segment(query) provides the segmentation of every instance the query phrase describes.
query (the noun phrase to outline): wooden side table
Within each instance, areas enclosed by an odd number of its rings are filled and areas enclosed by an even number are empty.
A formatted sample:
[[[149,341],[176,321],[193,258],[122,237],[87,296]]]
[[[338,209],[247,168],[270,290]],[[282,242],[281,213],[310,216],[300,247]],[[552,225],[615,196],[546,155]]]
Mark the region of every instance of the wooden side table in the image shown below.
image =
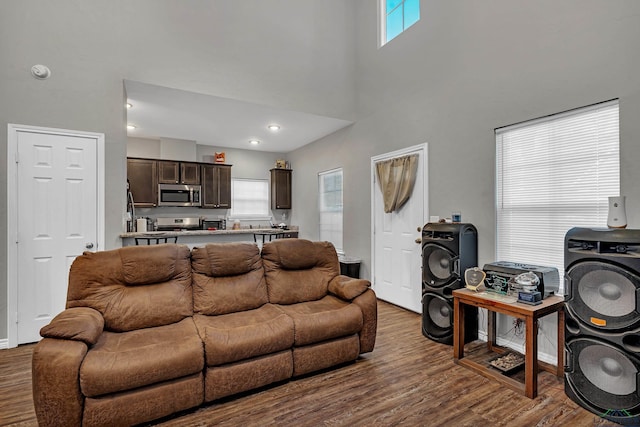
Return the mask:
[[[550,372],[559,377],[563,377],[564,315],[564,298],[556,295],[545,298],[541,304],[535,306],[516,302],[511,303],[489,298],[482,293],[478,293],[467,289],[453,290],[454,304],[454,333],[453,346],[455,363],[465,366],[486,377],[494,379],[530,398],[535,398],[537,394],[537,377],[539,369]],[[490,367],[489,362],[474,360],[464,356],[464,318],[466,305],[488,309],[488,330],[487,353],[503,353],[509,350],[496,345],[496,312],[524,320],[525,326],[525,379],[524,384]],[[537,340],[538,330],[538,319],[553,313],[558,313],[557,336],[557,366],[539,361]]]

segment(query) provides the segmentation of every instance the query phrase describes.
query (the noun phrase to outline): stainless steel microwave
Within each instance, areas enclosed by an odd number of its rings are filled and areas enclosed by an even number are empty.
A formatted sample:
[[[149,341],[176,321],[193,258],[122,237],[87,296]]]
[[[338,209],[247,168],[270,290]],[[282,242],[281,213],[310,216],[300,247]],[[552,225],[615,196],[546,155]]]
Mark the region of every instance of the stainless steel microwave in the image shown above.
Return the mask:
[[[166,184],[158,184],[158,206],[173,206],[188,207],[190,206],[201,207],[201,185],[188,185]]]

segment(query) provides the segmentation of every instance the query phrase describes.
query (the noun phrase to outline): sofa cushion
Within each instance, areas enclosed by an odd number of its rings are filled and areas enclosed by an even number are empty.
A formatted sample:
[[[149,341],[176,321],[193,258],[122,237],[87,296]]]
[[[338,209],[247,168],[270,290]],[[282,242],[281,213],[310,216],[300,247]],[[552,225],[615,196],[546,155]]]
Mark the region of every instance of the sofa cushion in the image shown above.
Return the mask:
[[[202,248],[195,247],[192,251],[194,309],[196,313],[208,315],[218,315],[254,309],[259,307],[268,302],[266,283],[264,277],[263,265],[258,246],[251,243],[220,243],[209,244]]]
[[[293,321],[278,308],[270,304],[266,304],[258,309],[216,316],[195,315],[194,320],[205,347],[207,366],[215,366],[272,353],[289,348],[293,345],[294,335]]]
[[[293,319],[295,331],[295,346],[301,346],[358,333],[363,327],[363,317],[361,309],[355,304],[348,303],[329,294],[324,299],[289,305],[278,306]]]
[[[114,250],[91,253],[87,252],[75,259],[70,269],[67,308],[76,307],[90,307],[100,312],[104,318],[106,331],[123,332],[175,323],[193,314],[192,278],[189,247],[182,245],[168,244],[164,245],[126,247]]]
[[[203,247],[195,247],[192,251],[192,263],[193,269],[199,273],[214,277],[241,275],[258,269],[262,267],[262,263],[260,257],[260,251],[257,245],[253,243],[243,242],[235,243],[210,243]]]
[[[307,301],[318,300],[326,296],[329,282],[339,274],[339,263],[335,249],[330,242],[313,242],[301,239],[280,239],[264,244],[262,252],[269,302],[279,304],[293,304]]]
[[[105,332],[87,354],[80,370],[80,384],[82,392],[85,396],[94,397],[110,393],[119,392],[178,378],[197,373],[204,368],[204,355],[201,341],[192,318],[187,318],[177,323],[163,326],[120,333]]]
[[[164,245],[155,247],[154,256],[149,256],[149,251],[139,247],[126,247],[118,251],[122,262],[122,271],[124,279],[128,285],[141,285],[165,282],[175,276],[178,247],[173,245]]]

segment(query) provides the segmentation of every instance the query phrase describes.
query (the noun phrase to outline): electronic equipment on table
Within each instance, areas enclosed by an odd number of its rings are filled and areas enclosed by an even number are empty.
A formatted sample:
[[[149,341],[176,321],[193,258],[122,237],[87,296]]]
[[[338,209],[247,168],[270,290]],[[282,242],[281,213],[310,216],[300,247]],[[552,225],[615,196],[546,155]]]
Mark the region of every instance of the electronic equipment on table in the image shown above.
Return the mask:
[[[496,293],[500,295],[508,295],[512,297],[516,297],[519,302],[534,304],[539,304],[541,300],[553,294],[559,290],[559,274],[557,269],[553,267],[548,267],[512,262],[501,261],[490,263],[484,265],[483,270],[486,275],[484,283],[488,293]]]

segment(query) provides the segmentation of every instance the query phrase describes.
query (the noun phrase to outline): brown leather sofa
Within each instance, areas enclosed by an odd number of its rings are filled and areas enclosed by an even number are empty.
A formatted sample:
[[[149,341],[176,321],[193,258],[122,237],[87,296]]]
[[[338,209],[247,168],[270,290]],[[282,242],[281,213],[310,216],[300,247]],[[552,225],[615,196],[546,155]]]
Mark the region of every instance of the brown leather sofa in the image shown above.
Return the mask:
[[[43,426],[64,425],[131,425],[150,421],[224,397],[357,359],[360,354],[372,351],[375,344],[377,321],[376,297],[368,281],[340,276],[337,255],[331,243],[294,239],[282,239],[265,244],[261,254],[256,244],[244,243],[211,244],[190,251],[188,247],[172,244],[147,247],[131,247],[95,253],[86,253],[75,260],[70,270],[67,309],[41,330],[42,340],[36,345],[33,355],[33,394],[38,423]]]

